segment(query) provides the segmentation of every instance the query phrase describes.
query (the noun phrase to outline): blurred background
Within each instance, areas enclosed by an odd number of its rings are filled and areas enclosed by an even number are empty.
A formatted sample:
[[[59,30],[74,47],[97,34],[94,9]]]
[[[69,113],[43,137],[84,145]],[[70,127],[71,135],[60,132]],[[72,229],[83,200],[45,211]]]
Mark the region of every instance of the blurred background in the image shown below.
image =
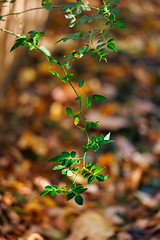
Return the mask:
[[[73,201],[66,202],[65,196],[57,195],[53,198],[46,196],[40,199],[39,195],[46,185],[55,184],[60,186],[70,184],[71,180],[67,177],[62,177],[60,171],[52,172],[53,164],[47,161],[62,151],[77,151],[80,156],[82,152],[81,147],[86,140],[81,131],[74,127],[72,119],[66,116],[65,109],[69,106],[76,110],[78,106],[74,103],[75,95],[72,89],[67,84],[63,84],[48,72],[49,65],[44,56],[39,52],[19,49],[10,54],[10,48],[14,43],[14,37],[10,38],[7,34],[0,32],[1,79],[0,102],[0,240],[12,239],[43,240],[66,240],[160,240],[160,234],[160,106],[160,4],[158,0],[135,1],[124,0],[120,2],[121,17],[125,18],[126,29],[115,29],[112,36],[116,38],[117,53],[111,52],[108,56],[108,63],[103,62],[99,63],[88,54],[81,60],[74,62],[72,71],[75,75],[74,85],[76,86],[80,80],[85,79],[84,94],[101,94],[107,96],[107,100],[93,105],[91,109],[86,112],[87,119],[100,122],[97,129],[90,130],[90,135],[106,134],[111,130],[111,138],[116,142],[103,146],[97,153],[89,152],[87,161],[98,162],[99,166],[105,166],[104,173],[109,175],[108,180],[100,185],[96,182],[88,186],[86,181],[82,183],[89,189],[84,195],[85,202],[83,206],[79,206]],[[13,30],[12,20],[0,23],[0,26],[19,33],[35,29],[45,30],[45,38],[41,40],[41,44],[48,48],[57,59],[70,52],[81,47],[80,43],[71,41],[53,46],[56,41],[74,30],[67,27],[67,22],[62,12],[53,10],[49,15],[46,10],[32,11],[32,19],[30,13],[23,15],[21,31],[17,19],[13,16],[15,22]],[[19,11],[32,7],[40,6],[41,1],[35,1],[33,6],[31,2],[26,1],[20,6],[17,1],[15,9]],[[88,30],[88,25],[75,26],[75,31]],[[94,0],[92,5],[98,5],[99,1]],[[6,8],[1,8],[1,13],[5,14]],[[60,4],[68,1],[56,1]],[[82,182],[81,177],[76,182]]]

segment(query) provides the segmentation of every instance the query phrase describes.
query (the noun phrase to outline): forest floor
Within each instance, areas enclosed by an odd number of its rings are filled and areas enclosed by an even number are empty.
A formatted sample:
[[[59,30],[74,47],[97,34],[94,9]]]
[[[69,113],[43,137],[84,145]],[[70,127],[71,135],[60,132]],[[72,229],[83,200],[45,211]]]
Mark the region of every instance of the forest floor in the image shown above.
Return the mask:
[[[95,59],[88,56],[74,65],[74,72],[79,80],[86,79],[84,89],[85,95],[97,93],[107,96],[107,100],[100,104],[95,104],[86,114],[89,119],[100,122],[99,127],[89,132],[96,135],[111,133],[111,138],[115,142],[101,148],[97,153],[89,152],[88,161],[98,161],[99,166],[105,167],[104,173],[109,175],[108,180],[100,185],[96,182],[88,186],[86,181],[84,185],[89,189],[84,195],[84,206],[79,206],[73,201],[66,202],[65,196],[57,195],[52,199],[49,195],[39,199],[40,193],[46,185],[55,184],[61,186],[70,182],[70,178],[61,176],[59,171],[52,172],[53,164],[47,162],[50,158],[59,154],[63,150],[82,152],[81,146],[86,141],[82,132],[73,125],[72,119],[66,116],[65,109],[68,105],[76,109],[73,103],[75,95],[68,85],[61,84],[48,73],[48,64],[43,56],[36,52],[29,52],[23,64],[17,73],[16,77],[11,80],[6,90],[5,95],[0,104],[1,113],[0,118],[0,240],[61,240],[65,239],[70,240],[160,240],[160,234],[160,102],[160,5],[158,1],[132,1],[126,0],[121,3],[121,17],[125,17],[126,29],[115,31],[118,54],[109,53],[108,63],[97,63]],[[64,34],[61,21],[62,16],[56,13],[54,19],[49,22],[46,31],[47,38],[43,40],[43,44],[51,50],[55,55],[60,56],[78,45],[74,42],[66,48],[62,44],[54,50],[53,43]],[[75,80],[74,85],[78,85]]]

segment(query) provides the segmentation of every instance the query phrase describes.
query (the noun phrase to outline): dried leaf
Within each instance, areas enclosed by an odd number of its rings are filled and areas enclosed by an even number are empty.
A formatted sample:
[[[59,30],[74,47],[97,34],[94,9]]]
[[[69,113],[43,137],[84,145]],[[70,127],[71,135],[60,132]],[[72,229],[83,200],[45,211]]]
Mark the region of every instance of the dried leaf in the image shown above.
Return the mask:
[[[103,216],[96,212],[91,211],[87,211],[79,216],[74,222],[72,228],[72,232],[68,238],[65,240],[81,240],[86,238],[89,240],[106,240],[114,234],[113,228],[112,224],[103,217]]]
[[[36,233],[32,233],[27,239],[28,240],[44,240],[44,239],[40,234]]]

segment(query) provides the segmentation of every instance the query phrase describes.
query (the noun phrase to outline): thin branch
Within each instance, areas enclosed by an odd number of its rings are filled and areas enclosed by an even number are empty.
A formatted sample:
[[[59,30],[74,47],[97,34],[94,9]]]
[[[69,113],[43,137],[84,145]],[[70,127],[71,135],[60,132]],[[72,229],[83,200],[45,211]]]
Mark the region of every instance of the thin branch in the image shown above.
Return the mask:
[[[15,33],[8,30],[0,27],[0,30],[7,33],[19,38],[20,38],[20,35],[16,34]]]
[[[42,10],[46,8],[44,7],[34,7],[36,8],[32,8],[19,12],[14,12],[3,15],[0,16],[2,18],[14,15],[18,15],[32,11],[37,10]],[[61,8],[65,6],[66,5],[55,5],[51,7],[53,8],[51,9],[57,8]],[[99,10],[99,8],[92,6],[87,6],[90,7],[91,9],[98,10]]]
[[[42,10],[46,8],[42,7],[34,7],[36,8],[32,8],[19,12],[14,12],[0,16],[3,17],[1,18],[13,15],[18,15],[28,12],[36,10]],[[60,8],[64,6],[65,5],[56,5],[51,8]]]

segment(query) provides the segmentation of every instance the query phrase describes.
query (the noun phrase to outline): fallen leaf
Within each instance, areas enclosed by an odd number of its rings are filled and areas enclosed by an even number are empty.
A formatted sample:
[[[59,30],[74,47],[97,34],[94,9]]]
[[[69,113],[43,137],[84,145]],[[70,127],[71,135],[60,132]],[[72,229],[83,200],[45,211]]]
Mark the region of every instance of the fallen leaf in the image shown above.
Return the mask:
[[[44,240],[44,239],[40,234],[36,233],[32,233],[27,239],[28,240]]]
[[[64,117],[65,111],[63,105],[59,102],[55,102],[51,104],[49,111],[49,118],[54,121],[58,121],[62,119]]]
[[[80,240],[84,239],[93,240],[106,240],[114,234],[114,232],[112,224],[108,221],[100,214],[96,212],[92,211],[87,211],[79,216],[74,222],[72,226],[72,232],[68,238],[65,240]]]
[[[17,203],[17,201],[15,197],[9,192],[7,192],[3,194],[2,197],[2,202],[8,206],[12,206],[13,204]]]
[[[36,80],[37,73],[36,70],[30,67],[25,67],[21,68],[21,69],[18,74],[18,78],[20,82],[21,85],[26,85],[31,83]]]
[[[159,155],[160,155],[160,139],[158,139],[158,140],[153,147],[153,150],[154,154]]]
[[[138,165],[139,167],[146,168],[150,167],[155,161],[156,159],[154,155],[148,152],[149,153],[144,153],[134,152],[132,159],[132,161]]]
[[[141,204],[145,205],[147,207],[153,209],[151,208],[156,208],[158,206],[159,202],[159,201],[150,195],[146,193],[139,191],[134,195],[143,203]]]
[[[120,232],[119,234],[118,232],[117,239],[118,240],[133,240],[132,236],[128,233],[126,232]]]
[[[24,131],[24,132],[20,138],[18,142],[18,146],[22,149],[25,149],[30,148],[37,154],[44,156],[46,156],[49,150],[47,143],[45,139],[29,131]]]
[[[43,233],[42,231],[43,236],[50,240],[64,240],[64,236],[62,232],[56,229],[51,229],[47,230],[46,229]]]
[[[132,111],[134,114],[145,115],[151,113],[153,113],[155,110],[155,105],[150,101],[143,100],[139,99],[137,99],[133,101]]]
[[[122,155],[123,159],[125,156],[125,158],[129,158],[127,157],[131,158],[133,154],[136,150],[133,144],[126,138],[122,136],[117,136],[115,139],[115,143],[117,146],[118,150]]]

